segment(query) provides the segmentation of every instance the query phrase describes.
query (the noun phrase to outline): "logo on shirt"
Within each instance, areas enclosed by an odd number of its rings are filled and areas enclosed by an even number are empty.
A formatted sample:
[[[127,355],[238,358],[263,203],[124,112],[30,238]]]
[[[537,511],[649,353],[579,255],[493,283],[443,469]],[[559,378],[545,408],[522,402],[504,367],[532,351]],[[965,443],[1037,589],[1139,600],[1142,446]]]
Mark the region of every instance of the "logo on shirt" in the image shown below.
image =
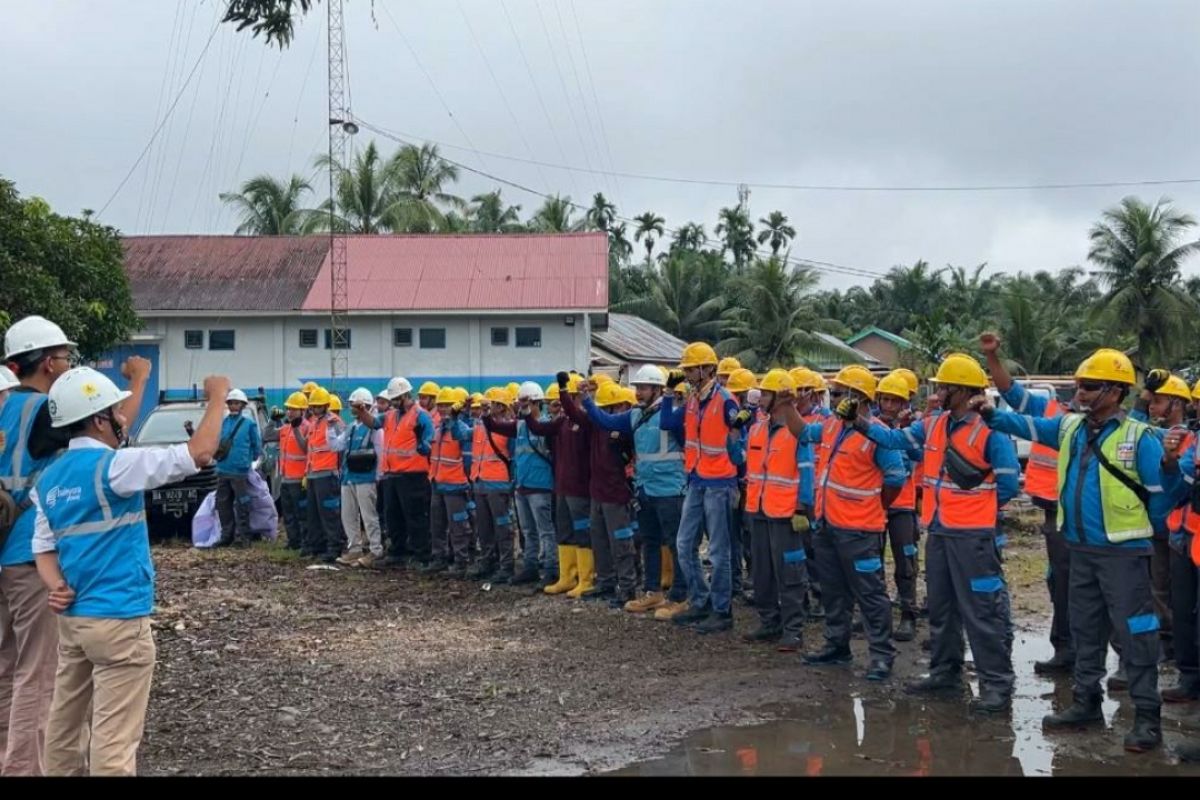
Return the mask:
[[[1135,458],[1135,445],[1131,442],[1122,442],[1117,445],[1117,459],[1131,466]]]
[[[71,502],[78,501],[81,497],[81,487],[70,487],[54,486],[47,494],[44,500],[46,506],[51,508],[55,507],[60,500],[64,502]]]

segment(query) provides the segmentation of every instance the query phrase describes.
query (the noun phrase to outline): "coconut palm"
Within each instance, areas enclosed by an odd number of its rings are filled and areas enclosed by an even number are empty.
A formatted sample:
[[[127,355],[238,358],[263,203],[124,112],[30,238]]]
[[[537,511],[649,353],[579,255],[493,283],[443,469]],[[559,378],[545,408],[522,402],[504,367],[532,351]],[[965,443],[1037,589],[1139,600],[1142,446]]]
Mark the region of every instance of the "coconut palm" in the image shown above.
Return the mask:
[[[687,341],[717,341],[722,324],[721,313],[726,303],[723,289],[728,277],[728,269],[718,254],[680,251],[671,254],[661,263],[638,271],[646,276],[650,290],[611,306],[613,311],[638,315],[652,322],[672,334]]]
[[[403,202],[396,195],[388,163],[383,160],[373,140],[362,152],[356,155],[352,166],[347,170],[335,164],[324,154],[315,159],[318,169],[337,169],[334,213],[330,215],[329,200],[322,204],[322,213],[316,215],[316,226],[327,230],[330,226],[346,232],[364,234],[378,234],[398,229],[397,224]]]
[[[602,193],[595,193],[592,204],[586,213],[586,225],[594,230],[609,231],[616,217],[616,208],[614,204],[606,199]]]
[[[285,184],[265,174],[254,177],[243,183],[238,192],[223,193],[218,196],[222,201],[237,208],[241,216],[235,233],[239,235],[287,235],[307,232],[313,223],[312,217],[317,212],[300,206],[303,196],[313,190],[310,183],[298,175],[292,175]]]
[[[463,212],[467,204],[459,197],[445,191],[449,184],[456,182],[459,176],[458,168],[441,159],[436,145],[424,144],[419,147],[412,145],[405,145],[399,148],[387,165],[388,177],[397,203],[394,229],[412,232],[428,232],[437,229],[444,209]]]
[[[499,189],[492,192],[472,197],[469,211],[470,229],[478,233],[509,233],[523,231],[524,227],[520,221],[520,205],[510,206],[505,205]]]
[[[544,233],[557,233],[573,231],[577,229],[576,223],[572,220],[573,206],[569,196],[554,195],[546,200],[529,221],[529,226],[531,230]]]
[[[735,269],[740,275],[743,271],[755,252],[754,233],[753,225],[745,209],[740,204],[739,206],[723,208],[719,211],[719,221],[715,228],[716,235],[722,239],[724,249],[732,256]]]
[[[769,243],[773,255],[777,255],[780,249],[786,247],[796,236],[796,231],[788,222],[788,217],[779,211],[774,211],[764,218],[760,218],[759,223],[764,227],[757,235],[757,240],[760,245]]]
[[[677,249],[696,251],[700,250],[707,242],[704,225],[688,221],[675,232],[671,248],[672,252]]]

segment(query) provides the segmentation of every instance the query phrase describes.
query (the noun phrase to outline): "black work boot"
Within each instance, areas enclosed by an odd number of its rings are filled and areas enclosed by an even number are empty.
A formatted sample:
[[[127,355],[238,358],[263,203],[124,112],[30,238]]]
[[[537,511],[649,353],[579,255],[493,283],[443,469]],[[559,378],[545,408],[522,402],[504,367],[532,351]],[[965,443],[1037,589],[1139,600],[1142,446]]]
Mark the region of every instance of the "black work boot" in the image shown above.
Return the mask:
[[[882,659],[873,659],[870,663],[865,676],[868,681],[881,681],[886,680],[891,676],[892,670],[892,662]]]
[[[695,625],[694,630],[700,634],[709,634],[730,631],[733,627],[733,621],[732,612],[721,613],[713,611],[706,618]]]
[[[760,643],[773,642],[778,640],[782,637],[782,632],[781,628],[775,627],[769,627],[760,625],[757,629],[743,636],[743,641],[750,643]]]
[[[1177,685],[1163,690],[1161,696],[1163,702],[1176,704],[1181,703],[1189,703],[1200,700],[1200,675],[1192,674],[1181,674]]]
[[[1175,752],[1180,761],[1186,763],[1195,763],[1200,762],[1200,741],[1185,741],[1178,744],[1175,749]]]
[[[786,653],[801,651],[803,643],[802,634],[796,633],[789,633],[783,635],[776,643],[776,651]]]
[[[698,608],[691,606],[686,610],[672,617],[671,620],[675,625],[685,626],[697,623],[708,617],[710,610],[709,605]]]
[[[992,688],[981,688],[980,697],[972,698],[968,705],[969,712],[988,714],[1001,714],[1011,709],[1011,695]]]
[[[467,570],[467,578],[473,580],[483,579],[492,574],[495,570],[495,564],[482,560],[478,560]]]
[[[806,664],[815,666],[834,665],[846,665],[852,663],[852,655],[849,647],[840,647],[827,643],[824,648],[816,653],[804,655],[803,659]]]
[[[1121,660],[1117,672],[1109,676],[1106,683],[1107,689],[1110,694],[1116,692],[1128,691],[1128,679],[1124,663]]]
[[[899,624],[893,632],[893,640],[900,642],[905,642],[912,641],[915,637],[915,629],[916,631],[915,619],[906,614],[902,616]]]
[[[537,567],[523,567],[512,580],[512,585],[519,585],[537,583],[539,579],[539,575]]]
[[[1055,714],[1046,715],[1043,719],[1043,727],[1051,729],[1078,728],[1097,723],[1103,723],[1103,716],[1101,708],[1102,696],[1097,693],[1085,695],[1075,694],[1072,705],[1066,709]]]
[[[964,692],[967,688],[960,671],[954,670],[946,670],[928,675],[921,679],[907,683],[904,687],[905,692],[911,694],[927,694]]]
[[[1124,749],[1130,752],[1141,753],[1157,748],[1162,741],[1160,711],[1156,709],[1144,709],[1138,708],[1136,712],[1134,727],[1124,738]]]
[[[1034,673],[1041,675],[1067,675],[1073,673],[1075,658],[1074,653],[1066,650],[1057,649],[1051,659],[1034,662]]]

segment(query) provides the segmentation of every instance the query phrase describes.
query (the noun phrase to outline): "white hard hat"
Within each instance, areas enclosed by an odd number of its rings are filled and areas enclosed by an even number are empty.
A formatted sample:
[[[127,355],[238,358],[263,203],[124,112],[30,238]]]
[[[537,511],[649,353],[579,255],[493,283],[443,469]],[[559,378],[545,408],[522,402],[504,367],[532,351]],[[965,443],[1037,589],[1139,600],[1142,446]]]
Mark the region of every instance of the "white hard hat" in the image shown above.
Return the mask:
[[[650,385],[662,387],[666,387],[666,381],[662,371],[659,367],[651,364],[647,364],[639,368],[630,382],[633,385]]]
[[[389,382],[385,393],[388,400],[394,400],[412,392],[412,386],[408,379],[401,376],[397,376],[392,378]]]
[[[531,381],[526,381],[520,385],[518,392],[518,399],[526,399],[536,401],[544,401],[544,393],[542,388],[538,383]]]
[[[0,365],[0,391],[5,391],[16,387],[21,384],[12,371],[5,366]]]
[[[349,402],[352,404],[358,403],[369,404],[374,400],[369,390],[364,387],[357,387],[349,396]]]
[[[234,388],[227,393],[226,399],[226,403],[235,401],[244,403],[248,403],[248,398],[242,390]]]
[[[50,388],[47,402],[53,428],[61,428],[104,411],[129,397],[131,392],[119,390],[109,378],[89,367],[75,367],[63,374]]]
[[[76,343],[69,341],[61,328],[56,324],[40,316],[28,316],[11,325],[5,335],[5,360],[11,360],[16,356],[34,351],[60,347],[75,347]]]

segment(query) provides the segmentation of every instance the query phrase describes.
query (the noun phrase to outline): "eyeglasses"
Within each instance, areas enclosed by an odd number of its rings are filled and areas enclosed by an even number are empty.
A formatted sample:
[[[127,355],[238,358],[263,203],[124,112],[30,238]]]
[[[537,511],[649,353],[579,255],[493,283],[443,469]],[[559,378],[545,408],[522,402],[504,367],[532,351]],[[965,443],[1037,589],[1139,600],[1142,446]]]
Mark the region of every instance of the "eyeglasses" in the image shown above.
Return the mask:
[[[79,366],[81,362],[81,360],[77,354],[70,354],[65,356],[61,355],[54,355],[48,356],[49,360],[62,360],[67,362],[69,367],[72,368]]]
[[[1106,384],[1098,381],[1093,381],[1081,380],[1076,383],[1078,389],[1087,392],[1098,392],[1105,388]]]

